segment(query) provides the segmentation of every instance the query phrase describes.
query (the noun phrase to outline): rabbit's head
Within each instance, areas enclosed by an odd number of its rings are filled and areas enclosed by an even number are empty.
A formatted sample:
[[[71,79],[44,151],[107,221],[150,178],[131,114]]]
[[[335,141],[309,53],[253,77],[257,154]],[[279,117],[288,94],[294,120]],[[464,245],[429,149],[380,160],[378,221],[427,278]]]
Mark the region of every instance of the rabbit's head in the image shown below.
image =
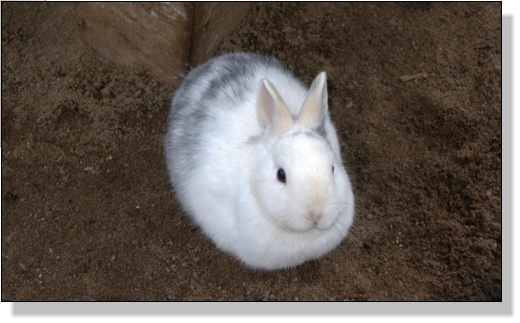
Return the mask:
[[[328,112],[326,74],[322,71],[314,81],[297,118],[293,117],[286,105],[272,84],[264,78],[260,83],[257,104],[257,118],[264,131],[262,142],[266,151],[259,156],[251,175],[251,188],[260,209],[275,224],[285,231],[306,232],[313,230],[317,232],[330,230],[334,234],[346,232],[347,228],[341,228],[340,217],[353,217],[354,208],[352,191],[347,174],[341,162],[340,156],[335,155],[326,137],[326,117]]]

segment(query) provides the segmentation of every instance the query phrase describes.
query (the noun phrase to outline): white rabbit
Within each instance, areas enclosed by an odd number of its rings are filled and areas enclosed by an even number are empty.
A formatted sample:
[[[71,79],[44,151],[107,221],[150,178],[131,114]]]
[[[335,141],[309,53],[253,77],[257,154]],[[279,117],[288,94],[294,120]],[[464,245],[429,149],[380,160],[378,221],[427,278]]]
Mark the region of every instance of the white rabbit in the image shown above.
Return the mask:
[[[172,184],[182,206],[200,228],[220,249],[233,255],[246,265],[255,269],[274,270],[294,267],[310,260],[318,258],[333,250],[346,236],[354,220],[354,197],[349,179],[341,160],[337,135],[329,117],[326,72],[319,73],[309,90],[286,69],[277,59],[250,53],[234,53],[219,56],[192,70],[186,77],[173,98],[165,146],[167,164]]]

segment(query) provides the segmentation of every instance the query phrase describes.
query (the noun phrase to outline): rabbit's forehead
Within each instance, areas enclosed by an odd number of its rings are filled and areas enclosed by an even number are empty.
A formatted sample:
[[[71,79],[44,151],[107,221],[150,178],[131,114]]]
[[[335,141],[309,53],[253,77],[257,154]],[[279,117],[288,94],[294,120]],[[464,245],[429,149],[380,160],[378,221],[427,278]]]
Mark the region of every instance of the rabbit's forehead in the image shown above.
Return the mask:
[[[303,165],[308,164],[327,165],[332,163],[333,157],[332,151],[326,141],[320,136],[311,132],[300,132],[302,133],[297,133],[286,136],[279,141],[275,149],[280,156],[283,156],[287,163]]]

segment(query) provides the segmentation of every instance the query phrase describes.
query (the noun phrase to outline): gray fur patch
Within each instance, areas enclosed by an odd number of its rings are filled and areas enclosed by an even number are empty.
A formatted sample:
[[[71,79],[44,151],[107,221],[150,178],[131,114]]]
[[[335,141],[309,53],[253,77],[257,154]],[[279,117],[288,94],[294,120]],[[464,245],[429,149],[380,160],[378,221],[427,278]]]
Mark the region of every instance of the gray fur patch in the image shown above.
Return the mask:
[[[246,89],[247,82],[241,82],[241,79],[246,77],[248,73],[247,67],[239,66],[234,67],[226,67],[226,71],[220,75],[220,77],[211,80],[209,86],[203,94],[203,100],[213,100],[218,98],[221,93],[226,93],[226,90],[230,90],[233,94],[231,97],[229,95],[225,98],[232,101],[243,100],[244,93]]]
[[[188,74],[184,79],[179,89],[183,89],[188,90],[192,86],[200,79],[206,75],[210,74],[212,70],[212,65],[210,64],[203,64],[190,71]]]
[[[252,90],[251,87],[256,85],[248,82],[248,76],[253,74],[253,70],[260,65],[286,70],[286,67],[277,59],[251,53],[235,53],[223,56],[216,61],[217,69],[222,69],[217,77],[212,79],[209,86],[203,94],[204,100],[210,100],[218,98],[221,93],[227,93],[226,99],[233,101],[242,100],[246,90]],[[230,90],[233,95],[231,96],[225,90]]]

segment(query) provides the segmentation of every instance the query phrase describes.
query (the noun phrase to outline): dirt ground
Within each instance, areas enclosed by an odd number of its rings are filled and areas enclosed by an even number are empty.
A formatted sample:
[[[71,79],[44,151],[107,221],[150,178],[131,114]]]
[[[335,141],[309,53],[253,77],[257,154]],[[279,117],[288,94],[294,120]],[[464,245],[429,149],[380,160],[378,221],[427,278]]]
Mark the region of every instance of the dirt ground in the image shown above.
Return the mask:
[[[170,99],[174,90],[138,67],[132,72],[122,71],[76,38],[73,3],[2,3],[2,12],[2,300],[255,300],[450,300],[501,301],[501,3],[256,3],[236,31],[221,44],[219,52],[250,51],[277,56],[308,85],[319,71],[328,71],[331,114],[339,133],[345,163],[353,181],[357,203],[355,227],[341,246],[324,258],[292,270],[268,273],[251,271],[218,250],[193,227],[177,203],[169,185],[163,154],[163,143]],[[403,81],[400,76],[426,73],[426,77]]]

